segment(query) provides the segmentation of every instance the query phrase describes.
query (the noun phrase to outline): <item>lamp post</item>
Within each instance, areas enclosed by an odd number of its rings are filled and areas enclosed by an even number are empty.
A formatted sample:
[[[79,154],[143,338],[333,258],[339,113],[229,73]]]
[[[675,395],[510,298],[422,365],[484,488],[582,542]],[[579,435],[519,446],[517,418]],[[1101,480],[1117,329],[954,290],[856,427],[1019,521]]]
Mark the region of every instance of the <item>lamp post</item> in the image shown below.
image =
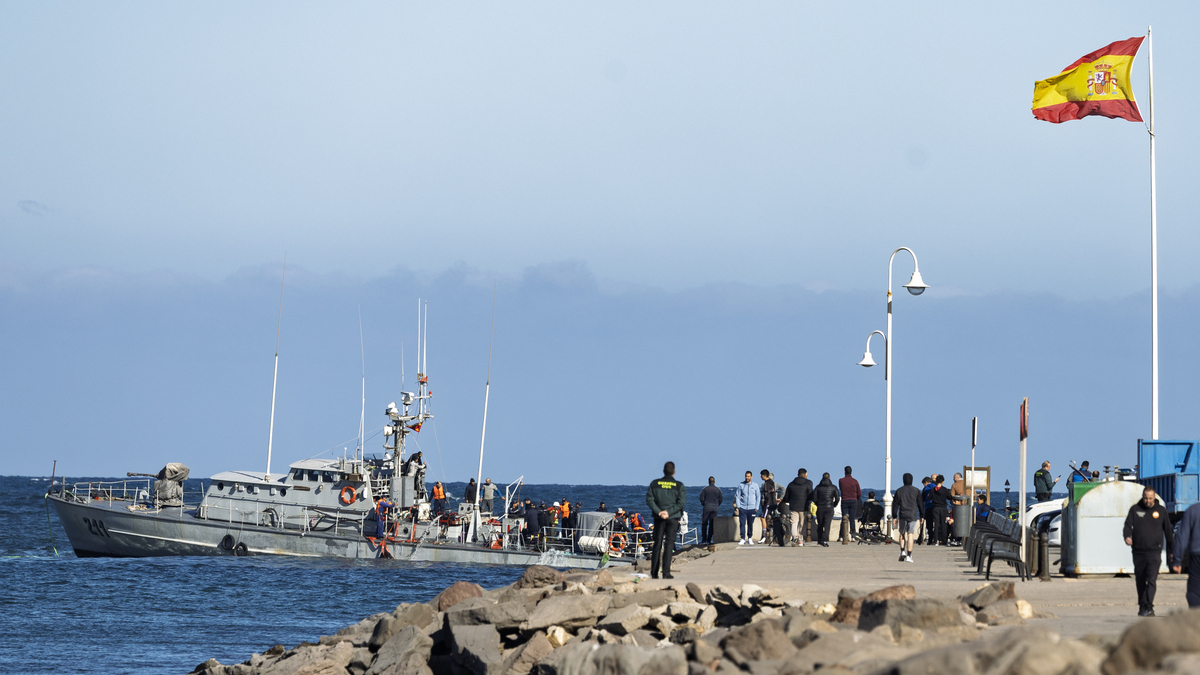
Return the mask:
[[[907,247],[900,247],[893,252],[889,260],[887,303],[886,333],[874,330],[867,338],[867,347],[862,360],[858,364],[866,368],[876,365],[869,350],[870,340],[875,334],[880,334],[885,342],[886,419],[885,480],[884,500],[885,516],[888,523],[888,534],[891,535],[891,522],[890,511],[892,502],[891,475],[892,460],[891,455],[892,387],[892,363],[893,341],[892,310],[892,271],[895,255],[901,251],[906,251],[914,258],[914,271],[908,283],[903,286],[914,296],[922,294],[928,287],[923,281],[919,271],[919,265],[915,253]]]

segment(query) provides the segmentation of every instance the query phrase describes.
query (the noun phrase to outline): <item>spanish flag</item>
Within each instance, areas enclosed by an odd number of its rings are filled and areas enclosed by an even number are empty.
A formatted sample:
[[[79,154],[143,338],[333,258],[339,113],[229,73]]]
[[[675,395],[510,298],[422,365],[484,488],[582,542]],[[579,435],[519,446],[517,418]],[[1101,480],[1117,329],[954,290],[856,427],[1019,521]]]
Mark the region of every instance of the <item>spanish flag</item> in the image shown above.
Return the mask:
[[[1140,122],[1142,118],[1135,101],[1129,78],[1132,62],[1144,38],[1138,37],[1116,42],[1084,56],[1053,77],[1035,83],[1032,111],[1035,118],[1054,123],[1059,123],[1094,115]]]

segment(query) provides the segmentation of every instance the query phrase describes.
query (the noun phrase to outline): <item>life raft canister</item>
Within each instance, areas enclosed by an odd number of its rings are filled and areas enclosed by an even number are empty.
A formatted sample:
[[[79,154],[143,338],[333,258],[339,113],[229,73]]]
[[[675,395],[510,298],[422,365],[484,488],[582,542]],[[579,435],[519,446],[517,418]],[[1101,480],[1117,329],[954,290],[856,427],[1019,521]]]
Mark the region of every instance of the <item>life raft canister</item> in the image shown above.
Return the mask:
[[[355,489],[350,486],[344,486],[340,493],[340,501],[346,505],[350,505],[355,502],[357,497]]]

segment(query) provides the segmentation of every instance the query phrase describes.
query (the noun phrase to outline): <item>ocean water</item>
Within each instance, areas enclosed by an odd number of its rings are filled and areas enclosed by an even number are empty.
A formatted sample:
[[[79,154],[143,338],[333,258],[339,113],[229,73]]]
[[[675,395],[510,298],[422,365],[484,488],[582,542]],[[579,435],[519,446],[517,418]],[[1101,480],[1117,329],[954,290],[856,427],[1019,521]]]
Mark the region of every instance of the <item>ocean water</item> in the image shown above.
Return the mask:
[[[52,508],[45,501],[48,478],[0,477],[0,636],[0,673],[184,674],[212,656],[224,664],[240,662],[279,643],[288,647],[329,634],[374,613],[393,610],[400,602],[426,601],[458,579],[492,588],[513,582],[523,568],[395,561],[250,557],[172,558],[76,558]],[[609,507],[639,508],[646,515],[645,486],[525,485],[520,496],[549,503],[566,497],[590,510],[604,500]],[[691,523],[699,523],[698,489],[693,489],[688,499]],[[463,483],[447,483],[451,496],[462,497]],[[200,481],[187,481],[186,490],[199,489]],[[727,494],[724,511],[731,511],[732,498]],[[102,479],[71,477],[68,482]]]

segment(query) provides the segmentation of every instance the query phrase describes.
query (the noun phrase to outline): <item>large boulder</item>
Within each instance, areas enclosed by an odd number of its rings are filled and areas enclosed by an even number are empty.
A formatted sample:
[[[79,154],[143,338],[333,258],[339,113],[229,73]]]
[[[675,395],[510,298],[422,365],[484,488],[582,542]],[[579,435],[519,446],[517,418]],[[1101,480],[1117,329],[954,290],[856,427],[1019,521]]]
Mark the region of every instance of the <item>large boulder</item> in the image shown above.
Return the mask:
[[[521,577],[513,586],[516,589],[536,588],[560,583],[564,577],[563,573],[550,567],[542,565],[532,565],[525,570]]]
[[[399,663],[409,661],[409,657],[413,655],[424,661],[428,661],[433,645],[433,639],[428,636],[418,627],[410,625],[403,628],[389,639],[380,647],[372,664],[366,675],[380,675]]]
[[[677,600],[677,595],[672,589],[653,590],[619,594],[612,596],[612,602],[611,607],[615,609],[631,605],[640,605],[646,607],[661,607]]]
[[[857,672],[871,672],[910,652],[894,647],[889,639],[859,631],[849,630],[828,632],[814,631],[815,637],[802,649],[795,653],[784,663],[779,672],[787,675],[830,669],[834,666]],[[953,670],[945,670],[938,673],[958,673]]]
[[[688,666],[683,650],[676,646],[653,649],[646,649],[631,645],[616,644],[612,645],[598,645],[594,643],[575,643],[556,650],[538,664],[536,672],[540,675],[688,675]]]
[[[460,602],[468,598],[479,597],[483,597],[483,589],[479,585],[464,581],[457,581],[449,587],[442,591],[438,598],[437,603],[438,611],[444,612]]]
[[[748,663],[754,661],[787,659],[797,651],[780,621],[775,619],[767,619],[731,631],[720,644],[727,659],[742,667],[747,667]]]
[[[650,621],[652,614],[650,610],[637,604],[631,604],[614,610],[597,622],[596,626],[600,629],[619,635],[626,635],[645,626]]]
[[[526,675],[543,659],[553,651],[554,647],[543,633],[538,632],[523,644],[512,650],[505,659],[502,670],[505,675]]]
[[[666,613],[677,621],[690,622],[696,622],[701,614],[708,606],[703,604],[691,602],[674,602],[668,604]]]
[[[470,626],[453,626],[449,629],[452,647],[452,654],[456,664],[474,675],[500,675],[503,671],[503,660],[501,654],[499,633],[495,627],[490,625],[474,625]]]
[[[262,675],[339,675],[346,672],[346,667],[357,651],[350,642],[341,642],[333,646],[313,645],[297,648],[290,653],[268,665],[262,667],[257,671]]]
[[[1002,582],[998,581],[984,585],[962,598],[963,602],[969,605],[975,610],[981,610],[998,601],[1016,598],[1015,591],[1015,586],[1013,582]]]
[[[401,605],[393,614],[384,616],[377,622],[367,645],[373,651],[378,649],[400,631],[406,627],[413,626],[423,631],[433,625],[437,619],[437,615],[429,605],[423,603],[411,605]]]
[[[899,585],[884,588],[874,592],[866,594],[853,589],[844,588],[839,593],[837,607],[830,621],[833,622],[857,625],[859,620],[863,603],[867,601],[874,601],[910,599],[916,599],[915,588],[910,585]]]
[[[1098,648],[1082,642],[1061,639],[1059,634],[1041,627],[1015,627],[988,633],[974,641],[926,650],[895,663],[882,672],[892,675],[924,675],[930,673],[985,673],[992,675],[1085,675],[1098,673],[1105,653]]]
[[[556,625],[571,629],[593,626],[599,618],[606,615],[609,609],[610,595],[560,595],[549,597],[539,603],[520,626],[522,631],[529,632],[546,629]]]
[[[1138,670],[1152,670],[1157,668],[1167,656],[1177,653],[1200,652],[1200,610],[1189,610],[1164,617],[1141,620],[1131,625],[1122,635],[1119,641],[1103,665],[1104,675],[1119,675]]]
[[[926,598],[919,599],[899,599],[875,601],[863,600],[858,626],[859,630],[869,632],[879,625],[889,625],[895,634],[903,626],[921,629],[951,628],[963,625],[963,618],[960,613],[958,603]]]
[[[363,647],[367,646],[374,632],[376,626],[384,617],[391,616],[386,613],[378,613],[370,616],[355,624],[341,629],[333,636],[322,636],[319,640],[319,644],[333,645],[339,642],[349,642],[356,647]]]
[[[515,628],[528,618],[528,613],[524,604],[516,602],[488,603],[477,603],[472,600],[467,600],[454,607],[445,614],[446,626],[492,625],[501,630]]]

